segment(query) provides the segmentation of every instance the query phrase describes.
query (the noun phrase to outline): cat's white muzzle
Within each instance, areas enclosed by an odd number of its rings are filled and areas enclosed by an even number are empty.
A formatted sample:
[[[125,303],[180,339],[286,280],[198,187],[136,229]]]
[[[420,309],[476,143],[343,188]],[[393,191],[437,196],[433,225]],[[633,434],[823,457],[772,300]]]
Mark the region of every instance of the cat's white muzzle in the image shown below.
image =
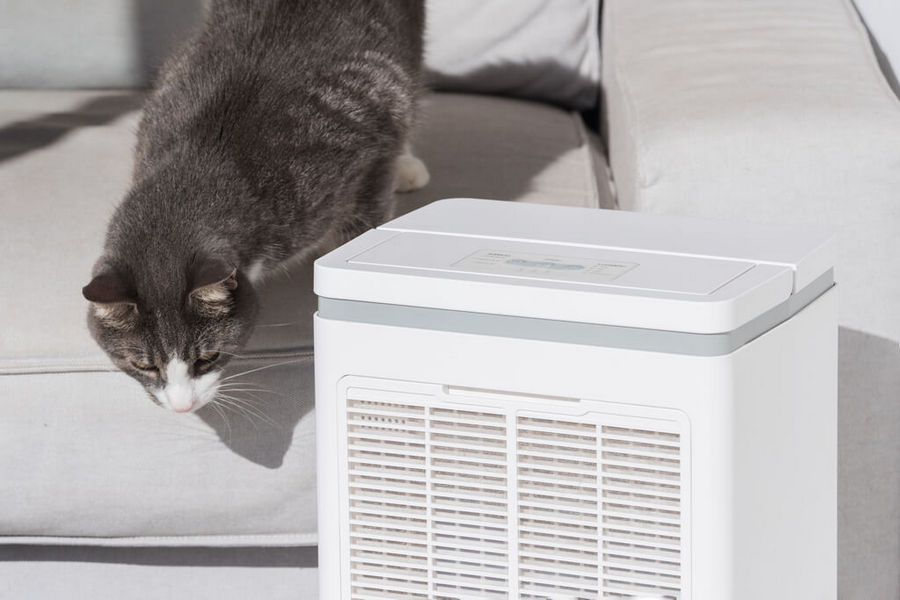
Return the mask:
[[[190,412],[194,409],[195,403],[195,396],[193,382],[189,382],[181,383],[177,385],[169,385],[164,389],[164,393],[168,402],[169,407],[176,412],[181,413]]]
[[[178,358],[173,358],[166,367],[166,385],[162,388],[152,392],[163,407],[178,413],[186,413],[195,411],[212,400],[217,392],[220,372],[216,371],[211,372],[195,378],[190,377],[186,363]]]

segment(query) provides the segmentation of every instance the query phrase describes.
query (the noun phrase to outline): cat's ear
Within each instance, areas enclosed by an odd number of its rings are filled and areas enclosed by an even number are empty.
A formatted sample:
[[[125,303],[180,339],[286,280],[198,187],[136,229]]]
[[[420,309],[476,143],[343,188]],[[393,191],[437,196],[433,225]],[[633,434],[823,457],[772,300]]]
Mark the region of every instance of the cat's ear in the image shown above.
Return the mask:
[[[93,303],[94,313],[99,319],[109,326],[121,329],[126,329],[132,326],[138,310],[134,293],[124,278],[113,272],[103,272],[93,278],[91,282],[82,289],[83,296]]]
[[[221,259],[203,259],[195,265],[192,281],[192,290],[189,296],[192,305],[207,316],[216,316],[224,314],[230,311],[233,301],[232,292],[238,285],[236,268]]]

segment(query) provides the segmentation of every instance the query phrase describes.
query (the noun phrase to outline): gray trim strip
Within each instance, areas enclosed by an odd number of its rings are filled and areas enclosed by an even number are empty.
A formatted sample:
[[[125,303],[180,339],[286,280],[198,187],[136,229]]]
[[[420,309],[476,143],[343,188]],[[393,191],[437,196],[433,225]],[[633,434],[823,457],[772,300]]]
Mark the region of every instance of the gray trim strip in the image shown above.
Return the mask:
[[[702,334],[583,323],[554,320],[365,302],[319,297],[318,316],[327,319],[503,337],[517,338],[697,356],[717,356],[729,354],[792,317],[828,290],[834,285],[833,270],[829,270],[797,293],[734,331],[717,334]]]

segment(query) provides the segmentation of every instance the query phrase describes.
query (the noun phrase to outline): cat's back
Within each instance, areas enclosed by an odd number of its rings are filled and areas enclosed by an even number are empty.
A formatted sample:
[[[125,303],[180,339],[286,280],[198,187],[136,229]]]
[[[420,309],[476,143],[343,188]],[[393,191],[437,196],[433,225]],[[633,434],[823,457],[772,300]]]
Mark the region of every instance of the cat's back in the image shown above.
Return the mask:
[[[424,9],[422,0],[213,0],[202,29],[166,62],[159,74],[156,87],[146,103],[139,133],[136,179],[143,168],[152,170],[163,155],[184,144],[229,150],[229,146],[282,146],[276,149],[294,156],[299,148],[285,148],[284,144],[328,145],[336,142],[335,135],[348,136],[344,143],[377,143],[391,130],[407,126],[420,85]]]
[[[407,71],[420,69],[422,52],[422,34],[424,27],[424,6],[422,0],[252,0],[215,0],[212,4],[202,34],[196,38],[197,49],[206,54],[205,59],[215,61],[217,57],[231,59],[221,66],[260,68],[273,76],[278,69],[285,80],[292,81],[309,73],[308,69],[321,69],[339,65],[346,61],[376,54],[393,61]]]

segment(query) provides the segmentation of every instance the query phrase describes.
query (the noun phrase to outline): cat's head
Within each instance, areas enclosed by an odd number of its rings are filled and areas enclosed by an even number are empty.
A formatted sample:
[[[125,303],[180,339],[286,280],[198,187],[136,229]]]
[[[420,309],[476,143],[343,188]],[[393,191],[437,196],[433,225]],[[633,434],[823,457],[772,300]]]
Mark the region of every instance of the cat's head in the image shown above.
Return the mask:
[[[181,283],[162,282],[148,283],[126,268],[102,263],[95,269],[96,276],[83,289],[83,296],[91,302],[88,314],[88,325],[95,340],[120,369],[141,383],[155,403],[174,412],[192,412],[213,400],[218,390],[222,369],[242,347],[253,329],[257,307],[256,297],[248,280],[225,260],[202,258],[191,262]]]

